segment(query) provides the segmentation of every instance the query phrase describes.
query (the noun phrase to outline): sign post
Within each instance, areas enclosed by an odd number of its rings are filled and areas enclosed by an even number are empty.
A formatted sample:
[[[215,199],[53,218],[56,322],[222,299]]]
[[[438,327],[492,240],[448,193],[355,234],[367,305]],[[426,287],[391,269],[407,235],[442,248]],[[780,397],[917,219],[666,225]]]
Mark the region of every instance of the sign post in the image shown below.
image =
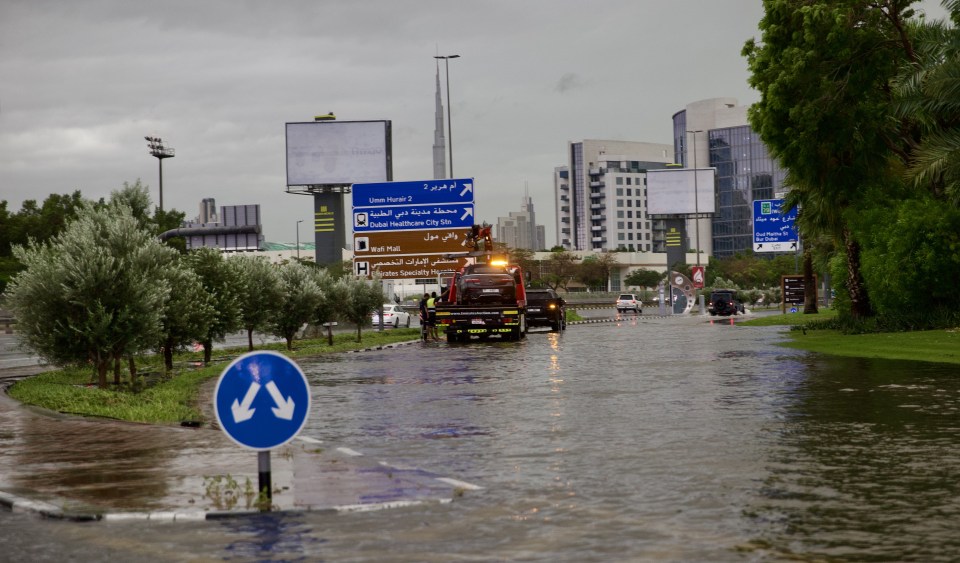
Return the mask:
[[[805,281],[803,275],[781,275],[782,311],[785,315],[787,305],[799,305],[805,303]],[[814,275],[814,289],[816,289],[817,277]],[[815,294],[814,299],[818,299]]]
[[[310,390],[305,376],[297,364],[282,354],[270,351],[258,351],[245,354],[234,360],[222,373],[217,383],[214,395],[214,408],[218,424],[230,439],[242,447],[258,451],[259,492],[272,500],[270,449],[284,445],[294,438],[306,422],[310,409]]]

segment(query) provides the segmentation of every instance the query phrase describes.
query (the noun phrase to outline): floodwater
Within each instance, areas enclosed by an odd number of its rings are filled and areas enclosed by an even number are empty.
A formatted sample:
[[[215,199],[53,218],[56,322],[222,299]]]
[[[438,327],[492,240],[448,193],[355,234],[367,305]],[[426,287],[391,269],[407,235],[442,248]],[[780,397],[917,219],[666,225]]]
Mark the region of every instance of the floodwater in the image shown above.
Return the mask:
[[[14,559],[98,561],[726,561],[957,561],[960,551],[960,381],[957,366],[823,357],[778,347],[780,329],[741,327],[726,321],[625,315],[620,322],[569,327],[565,334],[537,333],[518,343],[425,344],[300,362],[314,389],[312,414],[303,432],[326,442],[347,444],[368,456],[441,474],[484,487],[461,492],[452,502],[362,513],[336,514],[300,512],[201,522],[59,522],[0,511],[0,537],[5,555]]]

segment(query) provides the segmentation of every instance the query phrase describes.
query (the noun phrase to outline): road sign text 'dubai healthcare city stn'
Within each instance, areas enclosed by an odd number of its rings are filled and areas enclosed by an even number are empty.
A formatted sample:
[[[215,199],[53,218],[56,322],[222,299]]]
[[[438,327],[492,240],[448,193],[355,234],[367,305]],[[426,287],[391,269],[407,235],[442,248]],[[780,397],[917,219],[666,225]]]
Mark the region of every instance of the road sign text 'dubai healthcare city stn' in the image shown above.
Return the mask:
[[[310,390],[305,376],[296,363],[279,353],[268,351],[259,351],[243,355],[233,361],[222,373],[217,383],[214,398],[214,407],[218,423],[225,433],[238,445],[254,450],[263,451],[282,446],[294,438],[306,422],[310,409]]]

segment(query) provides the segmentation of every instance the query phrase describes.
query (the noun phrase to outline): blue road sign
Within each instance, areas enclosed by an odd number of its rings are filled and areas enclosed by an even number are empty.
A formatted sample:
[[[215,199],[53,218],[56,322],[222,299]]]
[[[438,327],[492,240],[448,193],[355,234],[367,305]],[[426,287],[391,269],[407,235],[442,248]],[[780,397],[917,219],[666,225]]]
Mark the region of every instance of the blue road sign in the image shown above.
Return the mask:
[[[784,199],[775,199],[773,200],[754,200],[753,205],[753,228],[754,232],[753,247],[754,252],[786,252],[798,250],[798,237],[795,223],[798,209],[794,208],[782,214]]]
[[[292,440],[305,424],[310,410],[310,390],[305,376],[296,363],[279,353],[268,351],[246,353],[234,360],[222,373],[217,383],[214,398],[214,406],[218,423],[225,433],[238,445],[260,451],[276,448]]]
[[[473,178],[460,179],[428,180],[417,181],[353,184],[352,189],[353,207],[380,207],[398,205],[419,205],[443,203],[474,203]]]
[[[354,232],[377,231],[412,230],[455,228],[463,228],[472,226],[474,221],[474,207],[472,203],[459,204],[411,205],[405,206],[354,208],[353,213],[354,220],[353,227]]]

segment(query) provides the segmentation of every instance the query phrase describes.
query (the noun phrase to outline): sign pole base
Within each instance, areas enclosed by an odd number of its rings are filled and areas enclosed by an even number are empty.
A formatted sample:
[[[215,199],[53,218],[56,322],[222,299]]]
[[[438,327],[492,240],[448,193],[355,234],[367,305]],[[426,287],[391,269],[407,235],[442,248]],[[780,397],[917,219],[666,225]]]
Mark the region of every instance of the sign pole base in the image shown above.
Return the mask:
[[[272,503],[272,493],[271,464],[270,451],[262,451],[258,453],[258,488],[259,494],[265,495],[266,502],[262,511],[269,511]]]

